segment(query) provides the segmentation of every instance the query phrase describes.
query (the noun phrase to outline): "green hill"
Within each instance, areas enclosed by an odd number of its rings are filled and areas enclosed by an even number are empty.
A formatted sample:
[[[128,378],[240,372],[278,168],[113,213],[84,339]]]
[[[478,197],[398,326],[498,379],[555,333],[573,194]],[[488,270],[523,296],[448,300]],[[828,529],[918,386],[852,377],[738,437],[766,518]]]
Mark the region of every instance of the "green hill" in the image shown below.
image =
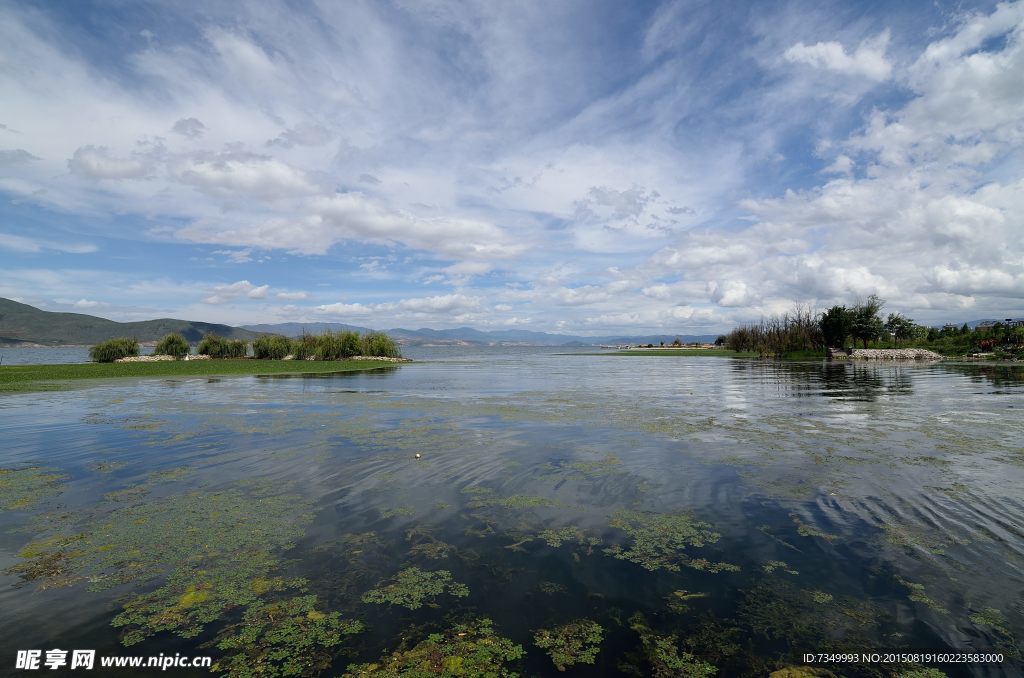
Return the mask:
[[[82,314],[44,311],[34,307],[7,299],[0,298],[0,345],[27,343],[47,345],[91,345],[107,339],[123,336],[133,337],[141,342],[156,341],[169,332],[178,332],[191,342],[197,342],[207,333],[212,332],[231,339],[253,339],[258,333],[226,325],[165,318],[145,321],[120,323],[108,319]]]

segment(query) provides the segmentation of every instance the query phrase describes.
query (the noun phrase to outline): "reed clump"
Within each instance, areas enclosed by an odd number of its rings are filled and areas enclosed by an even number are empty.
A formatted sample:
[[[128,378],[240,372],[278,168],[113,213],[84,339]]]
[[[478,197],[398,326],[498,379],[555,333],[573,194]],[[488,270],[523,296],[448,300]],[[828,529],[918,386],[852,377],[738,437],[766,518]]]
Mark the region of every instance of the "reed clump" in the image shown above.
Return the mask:
[[[101,342],[91,347],[89,352],[90,358],[93,362],[107,363],[111,363],[121,358],[133,356],[138,356],[140,351],[138,342],[134,338],[120,337]]]
[[[174,357],[179,360],[190,353],[190,344],[183,336],[177,333],[169,333],[162,338],[157,344],[154,350],[154,355],[169,355]]]

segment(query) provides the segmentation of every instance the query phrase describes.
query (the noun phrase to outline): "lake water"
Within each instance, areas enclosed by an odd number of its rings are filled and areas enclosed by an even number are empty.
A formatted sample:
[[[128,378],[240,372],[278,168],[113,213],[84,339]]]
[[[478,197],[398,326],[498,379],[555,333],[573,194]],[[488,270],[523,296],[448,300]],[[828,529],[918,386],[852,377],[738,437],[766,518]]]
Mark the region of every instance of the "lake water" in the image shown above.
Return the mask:
[[[759,676],[802,661],[803,653],[915,650],[1000,653],[1003,662],[942,665],[945,675],[1012,676],[1024,671],[1024,372],[1020,366],[786,363],[720,358],[605,356],[546,349],[421,349],[408,352],[421,361],[381,371],[347,375],[105,382],[68,391],[0,396],[0,571],[0,674],[12,670],[16,649],[95,648],[102,655],[211,655],[223,668],[282,665],[270,651],[290,648],[298,671],[340,676],[350,664],[376,662],[387,652],[417,648],[419,660],[453,669],[502,646],[474,621],[492,619],[493,633],[523,647],[525,656],[506,665],[524,676],[558,674],[537,633],[587,619],[603,629],[594,663],[568,667],[575,675],[674,675],[705,662],[724,676]],[[862,662],[830,668],[841,676],[898,675],[901,669]],[[167,675],[209,675],[204,671],[172,668]],[[433,632],[437,651],[418,645]]]

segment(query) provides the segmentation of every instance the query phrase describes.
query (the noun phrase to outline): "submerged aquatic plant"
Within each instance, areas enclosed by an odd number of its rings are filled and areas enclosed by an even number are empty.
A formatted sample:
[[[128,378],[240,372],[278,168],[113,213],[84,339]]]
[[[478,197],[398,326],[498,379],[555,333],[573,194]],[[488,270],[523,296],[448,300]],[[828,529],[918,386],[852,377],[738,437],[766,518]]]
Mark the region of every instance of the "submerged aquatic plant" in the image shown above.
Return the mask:
[[[717,667],[698,659],[692,654],[679,649],[677,637],[670,635],[659,635],[650,628],[642,614],[638,613],[630,618],[629,625],[640,637],[645,660],[649,667],[649,675],[655,678],[709,678],[717,674]]]
[[[490,619],[481,619],[471,623],[457,625],[443,633],[434,633],[410,649],[396,651],[374,663],[354,664],[348,666],[345,678],[372,676],[383,678],[396,678],[418,676],[454,677],[459,676],[482,676],[492,678],[512,678],[517,675],[504,665],[519,659],[525,654],[522,646],[495,634]]]
[[[609,526],[622,530],[634,540],[627,550],[617,544],[605,550],[606,554],[638,564],[651,571],[662,569],[670,571],[678,571],[684,566],[715,572],[726,570],[737,570],[737,566],[726,563],[716,563],[701,559],[692,559],[684,553],[688,547],[699,547],[717,542],[720,536],[709,524],[699,521],[686,514],[653,514],[627,510],[615,513]]]
[[[259,602],[248,607],[241,621],[222,631],[216,641],[217,648],[227,651],[228,655],[214,664],[212,671],[227,673],[233,678],[272,678],[288,676],[316,676],[329,666],[344,636],[359,633],[364,629],[360,621],[343,619],[338,612],[324,612],[318,609],[316,595],[304,595],[273,602]]]
[[[940,613],[948,613],[948,609],[935,601],[926,594],[925,585],[909,581],[897,575],[896,580],[901,584],[909,589],[910,592],[908,597],[911,601],[924,604],[933,610]]]
[[[785,561],[773,560],[765,564],[762,569],[768,574],[772,574],[776,569],[780,569],[787,573],[795,576],[799,574],[799,571],[791,568]]]
[[[0,469],[0,510],[19,510],[28,508],[45,498],[60,493],[62,484],[68,477],[42,467],[28,467],[16,469]]]
[[[561,546],[566,542],[574,542],[579,545],[599,546],[601,543],[600,539],[593,537],[587,537],[583,531],[575,527],[570,526],[566,527],[553,529],[546,529],[537,534],[536,538],[542,540],[549,546],[556,548]]]
[[[74,535],[55,535],[30,543],[20,555],[27,560],[9,570],[27,580],[39,580],[43,587],[65,585],[88,578],[90,590],[104,590],[121,584],[144,583],[162,578],[170,571],[163,586],[128,599],[113,625],[125,628],[124,644],[133,644],[161,630],[188,637],[198,634],[206,624],[232,608],[252,604],[264,593],[301,585],[301,580],[286,581],[272,574],[278,566],[277,553],[289,547],[303,534],[310,505],[298,495],[268,495],[255,486],[249,494],[234,489],[215,492],[191,492],[144,504],[118,506],[89,516]]]
[[[464,585],[454,581],[450,572],[446,570],[424,571],[417,567],[410,567],[399,572],[393,579],[380,583],[377,588],[367,591],[362,597],[363,602],[368,603],[398,605],[414,610],[423,606],[425,600],[431,600],[445,593],[457,597],[469,596],[469,589]],[[431,606],[437,606],[432,602],[427,602]]]
[[[603,638],[603,630],[600,624],[588,619],[580,619],[552,629],[541,629],[534,634],[534,643],[547,652],[558,671],[565,671],[567,667],[580,663],[593,664],[599,651],[599,646]]]

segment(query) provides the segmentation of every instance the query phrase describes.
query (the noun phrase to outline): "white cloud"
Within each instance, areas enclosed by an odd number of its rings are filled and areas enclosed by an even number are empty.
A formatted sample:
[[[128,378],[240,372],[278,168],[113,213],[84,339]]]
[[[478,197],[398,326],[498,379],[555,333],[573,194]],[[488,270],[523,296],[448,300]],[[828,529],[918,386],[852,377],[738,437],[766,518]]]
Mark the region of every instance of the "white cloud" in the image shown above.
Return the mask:
[[[23,253],[41,253],[47,251],[52,251],[76,254],[86,254],[98,251],[97,245],[86,243],[73,243],[42,240],[4,233],[0,233],[0,249]]]
[[[279,292],[275,294],[276,298],[286,300],[303,300],[309,297],[309,293],[302,291],[294,291],[292,292]]]
[[[229,284],[217,285],[213,287],[213,293],[205,298],[203,302],[207,304],[222,304],[230,300],[240,297],[245,297],[251,299],[265,299],[270,288],[269,284],[260,285],[258,286],[254,285],[247,280],[242,280]]]
[[[111,154],[111,150],[105,147],[88,145],[77,149],[67,164],[72,173],[86,178],[99,180],[108,179],[138,179],[143,178],[150,174],[152,168],[150,163],[141,158],[135,157],[117,157]]]
[[[876,37],[863,41],[852,54],[848,54],[842,44],[834,41],[824,42],[809,45],[799,42],[786,50],[783,56],[788,62],[805,64],[814,67],[867,78],[871,80],[880,81],[888,79],[892,71],[892,65],[887,61],[885,54],[890,38],[889,32],[885,31]]]

